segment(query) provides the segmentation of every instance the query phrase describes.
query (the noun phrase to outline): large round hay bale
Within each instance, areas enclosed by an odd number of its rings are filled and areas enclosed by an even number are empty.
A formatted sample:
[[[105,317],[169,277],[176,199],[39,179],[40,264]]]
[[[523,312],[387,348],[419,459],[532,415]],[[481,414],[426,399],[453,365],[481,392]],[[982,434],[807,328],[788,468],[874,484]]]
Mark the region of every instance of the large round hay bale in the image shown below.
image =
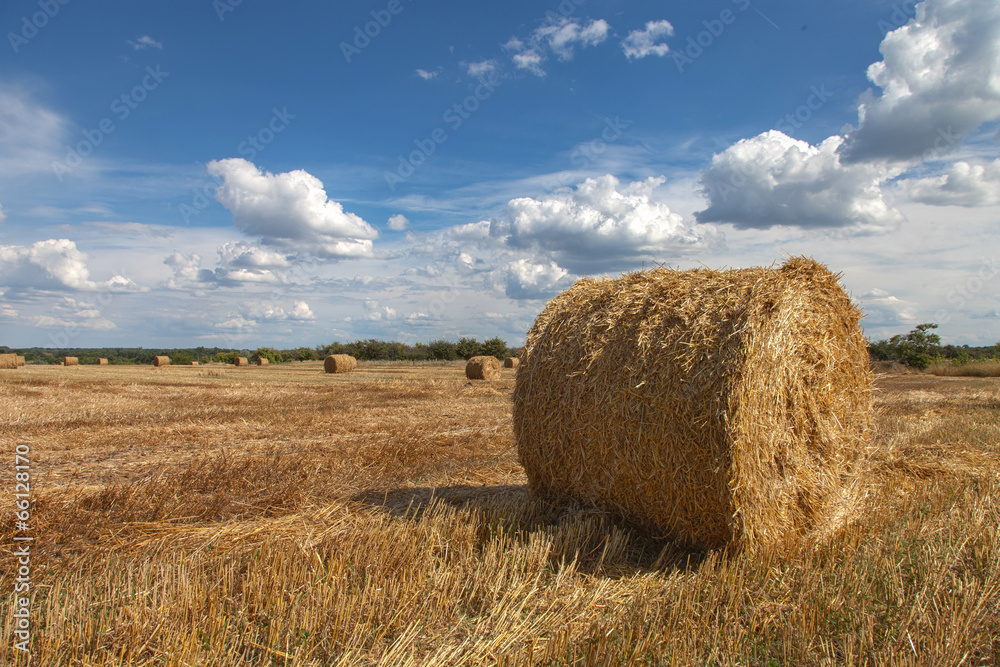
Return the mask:
[[[348,373],[353,371],[357,365],[357,360],[353,356],[344,354],[328,355],[324,361],[324,368],[326,373]]]
[[[0,354],[0,369],[12,369],[16,370],[19,366],[18,359],[18,355],[11,353],[6,353],[4,354]]]
[[[243,357],[237,357],[235,360],[234,365],[239,367],[240,366],[248,366],[249,362],[247,358]]]
[[[108,365],[108,359],[106,358],[98,358],[97,363],[97,365],[102,365],[100,366]]]
[[[583,279],[548,303],[529,332],[516,378],[513,424],[518,453],[534,493],[609,506],[638,525],[698,547],[755,549],[826,526],[849,510],[871,438],[871,375],[859,313],[833,273],[809,258],[792,258],[779,268],[679,271],[661,268],[610,279]]]
[[[22,367],[26,365],[26,360],[24,356],[17,356],[17,366]]]
[[[519,358],[515,357],[508,357],[504,362],[503,366],[506,368],[516,369],[519,365]]]
[[[156,356],[154,358],[153,365],[157,367],[170,366],[170,360],[168,356]]]
[[[260,366],[265,366],[269,364],[269,360],[266,358],[261,357],[257,359],[257,365]]]
[[[466,366],[466,376],[468,379],[489,380],[498,379],[501,375],[502,368],[501,363],[495,356],[477,356],[468,360]]]
[[[78,358],[76,357],[64,356],[63,366],[74,366],[78,365]]]

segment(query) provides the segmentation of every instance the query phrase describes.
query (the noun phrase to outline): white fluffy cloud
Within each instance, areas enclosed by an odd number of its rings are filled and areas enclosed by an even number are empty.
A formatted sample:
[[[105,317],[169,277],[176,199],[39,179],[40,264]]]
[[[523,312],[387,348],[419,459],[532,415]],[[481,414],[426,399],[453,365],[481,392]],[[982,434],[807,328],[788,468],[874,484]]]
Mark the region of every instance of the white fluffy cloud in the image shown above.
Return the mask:
[[[419,77],[425,80],[429,80],[434,78],[438,75],[438,71],[430,71],[418,68],[414,71]]]
[[[263,244],[286,249],[292,249],[327,258],[352,258],[372,256],[372,241],[378,234],[374,228],[357,215],[345,211],[340,203],[328,199],[322,181],[303,170],[274,174],[263,172],[253,164],[240,157],[209,162],[207,171],[223,181],[216,194],[216,199],[232,212],[236,226],[246,233],[260,238]]]
[[[121,275],[116,275],[105,281],[98,282],[91,279],[87,263],[88,257],[76,247],[75,242],[65,239],[50,239],[37,242],[30,246],[0,246],[0,285],[15,291],[34,290],[127,292],[141,290],[133,281]]]
[[[704,250],[715,242],[714,230],[708,227],[699,229],[688,224],[665,204],[655,199],[654,190],[666,179],[652,178],[622,186],[613,175],[584,180],[573,190],[564,190],[538,198],[518,198],[508,202],[503,220],[495,221],[491,235],[505,237],[507,246],[518,249],[537,249],[549,254],[558,264],[578,274],[598,272],[647,259],[651,261],[666,261],[693,250]]]
[[[669,46],[659,40],[674,34],[674,27],[666,20],[647,22],[644,29],[631,31],[621,44],[624,53],[629,60],[640,59],[653,55],[663,57],[669,52]]]
[[[238,311],[229,313],[227,319],[214,325],[218,329],[238,332],[257,329],[261,324],[269,322],[310,321],[316,319],[309,306],[305,301],[295,300],[290,308],[273,301],[268,302],[250,301],[242,305]]]
[[[527,299],[541,299],[548,298],[569,286],[570,282],[568,272],[552,261],[541,263],[537,263],[527,259],[520,259],[508,264],[504,269],[505,285],[505,292],[508,297],[516,300]]]
[[[237,287],[249,285],[278,285],[291,283],[288,272],[297,268],[285,255],[244,242],[229,242],[217,248],[218,260],[216,268],[211,270],[201,268],[201,257],[195,253],[187,255],[176,251],[164,259],[164,264],[170,267],[174,273],[173,277],[164,283],[165,288],[182,289],[200,286],[220,286]]]
[[[860,232],[882,232],[896,228],[903,219],[902,214],[884,201],[881,183],[897,173],[880,164],[842,165],[838,151],[844,140],[839,136],[830,137],[817,147],[772,130],[750,139],[741,140],[713,158],[711,166],[701,176],[702,189],[709,202],[708,208],[695,214],[699,222],[728,222],[739,228],[767,228],[778,224],[808,228],[847,228]]]
[[[147,35],[143,35],[134,41],[129,40],[129,44],[136,50],[147,48],[154,48],[162,50],[163,46],[162,43],[154,39]]]
[[[514,37],[503,46],[510,53],[516,68],[527,70],[540,77],[546,76],[542,66],[551,53],[559,60],[565,62],[573,59],[576,47],[582,48],[597,45],[606,40],[610,31],[610,26],[604,19],[592,20],[588,23],[582,23],[575,19],[566,17],[551,16],[538,28],[534,30],[526,42]]]
[[[899,183],[900,190],[912,200],[931,205],[973,207],[1000,204],[1000,158],[984,165],[960,161],[952,164],[946,172],[940,176],[906,180]]]
[[[984,123],[1000,118],[1000,4],[994,0],[928,0],[916,5],[916,16],[906,25],[887,34],[879,47],[884,59],[868,67],[868,78],[882,90],[880,96],[862,100],[859,106],[859,127],[850,134],[849,142],[844,147],[845,161],[880,159],[906,160],[928,155],[939,156],[956,147],[963,137]]]
[[[409,221],[403,214],[397,214],[392,216],[388,220],[388,229],[396,231],[402,231],[407,229],[409,225]]]

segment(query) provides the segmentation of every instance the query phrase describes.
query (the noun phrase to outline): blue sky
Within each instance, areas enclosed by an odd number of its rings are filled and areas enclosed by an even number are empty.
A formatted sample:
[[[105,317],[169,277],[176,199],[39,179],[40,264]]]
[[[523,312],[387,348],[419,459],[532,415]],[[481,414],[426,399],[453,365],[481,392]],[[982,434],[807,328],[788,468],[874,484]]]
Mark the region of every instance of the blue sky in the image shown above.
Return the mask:
[[[656,264],[721,267],[771,264],[789,254],[811,254],[837,272],[866,313],[866,334],[877,339],[935,320],[945,341],[987,344],[1000,340],[1000,145],[1000,6],[985,0],[801,3],[755,0],[680,3],[601,1],[471,3],[400,0],[355,3],[194,1],[128,3],[37,0],[4,2],[0,17],[0,341],[11,346],[295,346],[372,337],[407,341],[497,335],[518,344],[547,299],[583,275],[611,275]]]

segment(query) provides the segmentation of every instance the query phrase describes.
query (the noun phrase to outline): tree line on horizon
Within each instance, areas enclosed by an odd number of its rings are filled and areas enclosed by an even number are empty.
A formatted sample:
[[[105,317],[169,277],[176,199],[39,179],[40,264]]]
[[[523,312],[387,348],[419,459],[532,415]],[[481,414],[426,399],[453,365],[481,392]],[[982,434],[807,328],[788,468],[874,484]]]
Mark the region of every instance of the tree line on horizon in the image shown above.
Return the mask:
[[[58,364],[65,356],[77,357],[81,365],[96,365],[99,358],[105,358],[112,364],[151,365],[156,356],[169,356],[172,364],[187,365],[194,361],[202,363],[212,362],[231,363],[238,357],[245,357],[253,361],[263,358],[273,363],[320,360],[331,354],[348,354],[361,361],[455,361],[480,356],[495,356],[501,361],[518,353],[520,348],[510,348],[502,338],[495,337],[481,342],[474,338],[464,337],[455,342],[442,339],[411,345],[399,342],[370,339],[345,343],[335,342],[324,345],[286,349],[266,347],[240,349],[212,347],[180,348],[138,348],[116,347],[94,348],[12,348],[0,345],[0,351],[20,354],[30,364]]]
[[[263,357],[271,363],[320,360],[331,354],[348,354],[361,361],[455,361],[480,356],[494,356],[500,360],[520,354],[520,348],[510,348],[502,338],[494,337],[481,342],[474,338],[462,337],[457,342],[440,339],[425,343],[408,344],[400,342],[369,339],[345,343],[335,342],[324,345],[286,349],[259,347],[253,350],[215,347],[177,348],[12,348],[0,345],[0,352],[11,352],[25,357],[27,363],[56,364],[66,356],[77,357],[82,365],[95,364],[99,358],[107,358],[111,364],[149,365],[156,356],[169,356],[173,364],[186,365],[193,361],[231,363],[238,357],[245,357],[254,361]],[[894,361],[922,370],[938,360],[958,365],[983,360],[1000,358],[1000,342],[993,346],[941,345],[940,337],[932,331],[939,326],[934,323],[923,323],[906,334],[896,335],[886,340],[868,341],[868,350],[873,361]]]

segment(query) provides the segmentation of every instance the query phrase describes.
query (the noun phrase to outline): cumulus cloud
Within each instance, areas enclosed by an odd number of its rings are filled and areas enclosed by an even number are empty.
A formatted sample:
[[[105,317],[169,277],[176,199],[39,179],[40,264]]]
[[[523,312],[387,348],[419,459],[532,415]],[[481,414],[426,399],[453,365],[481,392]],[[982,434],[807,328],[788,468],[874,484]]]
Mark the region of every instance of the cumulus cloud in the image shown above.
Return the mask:
[[[644,29],[631,31],[621,44],[624,53],[629,60],[640,59],[653,55],[662,57],[666,55],[670,50],[667,44],[659,41],[663,38],[674,35],[674,27],[666,20],[647,22]]]
[[[51,239],[37,242],[30,246],[0,246],[0,285],[15,291],[40,290],[74,291],[91,292],[95,291],[116,292],[143,291],[133,281],[121,275],[116,275],[105,281],[92,281],[87,263],[88,257],[76,247],[75,242],[65,239]]]
[[[274,301],[266,302],[250,301],[240,306],[238,311],[229,313],[223,321],[215,324],[215,328],[232,331],[239,331],[256,329],[262,324],[270,322],[309,321],[316,319],[306,301],[296,300],[289,309]]]
[[[546,251],[559,265],[579,274],[600,271],[643,260],[662,261],[695,250],[704,250],[715,242],[715,231],[709,227],[695,228],[654,197],[654,189],[665,181],[663,177],[646,179],[622,186],[612,174],[584,181],[573,190],[563,190],[538,198],[518,198],[508,202],[503,219],[493,222],[491,235],[505,237],[507,247]]]
[[[434,78],[438,75],[438,71],[429,71],[419,68],[414,71],[419,77],[425,80],[429,80]]]
[[[505,292],[508,297],[516,300],[527,299],[543,299],[548,298],[569,286],[568,272],[552,261],[541,263],[522,258],[508,264],[504,269],[505,287]]]
[[[1000,204],[1000,158],[984,165],[960,161],[952,164],[946,172],[939,176],[899,181],[899,188],[911,200],[932,205],[973,207]]]
[[[261,243],[285,249],[293,249],[326,258],[355,258],[372,256],[372,239],[377,238],[378,232],[359,216],[345,211],[340,203],[328,199],[322,181],[302,169],[275,175],[262,170],[240,157],[209,162],[208,172],[223,181],[216,194],[216,200],[232,212],[235,225],[246,233],[260,238]]]
[[[957,146],[963,137],[984,123],[1000,118],[1000,4],[993,0],[928,0],[916,5],[916,16],[905,25],[887,34],[879,47],[884,59],[868,67],[868,78],[882,91],[879,96],[870,95],[859,103],[859,125],[843,148],[845,161],[853,162],[876,159],[907,160],[929,155],[939,156]]]
[[[255,284],[262,285],[280,285],[292,282],[286,273],[296,267],[286,255],[245,242],[229,242],[217,249],[218,259],[216,269],[201,269],[201,257],[197,254],[186,255],[176,251],[165,258],[163,263],[173,269],[173,276],[164,283],[166,288],[181,289],[199,286],[221,286],[236,287]]]
[[[709,201],[709,208],[695,213],[699,222],[727,222],[741,229],[786,225],[807,228],[846,228],[859,232],[875,233],[895,229],[903,219],[902,214],[884,201],[880,185],[888,178],[899,173],[879,164],[842,165],[838,151],[844,140],[841,136],[830,137],[818,146],[791,138],[780,132],[773,130],[749,139],[741,140],[713,158],[711,166],[701,176],[702,193]]]
[[[409,225],[409,221],[403,214],[397,214],[392,216],[388,220],[388,229],[396,231],[402,231],[407,229]]]
[[[364,319],[368,321],[380,321],[391,320],[396,318],[397,311],[391,307],[385,306],[380,306],[378,301],[369,299],[364,301],[363,304],[367,312]]]
[[[595,46],[606,40],[610,31],[610,26],[604,19],[592,20],[588,23],[581,23],[577,19],[552,15],[538,28],[536,28],[525,42],[513,36],[503,47],[510,53],[516,68],[527,70],[540,77],[545,76],[543,64],[551,54],[564,63],[573,59],[576,48]]]

